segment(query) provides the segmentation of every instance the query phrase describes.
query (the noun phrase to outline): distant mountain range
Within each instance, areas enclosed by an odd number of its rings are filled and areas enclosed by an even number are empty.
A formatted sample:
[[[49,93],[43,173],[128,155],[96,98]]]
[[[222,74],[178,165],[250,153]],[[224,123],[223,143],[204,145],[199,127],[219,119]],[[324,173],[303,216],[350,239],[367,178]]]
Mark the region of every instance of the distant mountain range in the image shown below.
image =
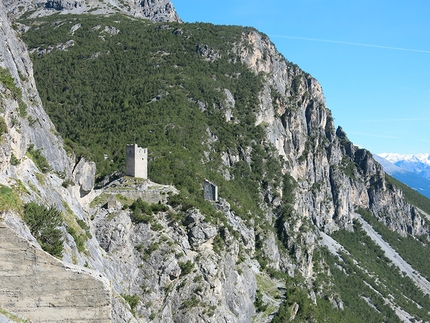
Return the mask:
[[[404,183],[430,199],[430,154],[417,154],[413,155],[409,154],[385,153],[373,156],[381,164],[386,172],[398,180]]]

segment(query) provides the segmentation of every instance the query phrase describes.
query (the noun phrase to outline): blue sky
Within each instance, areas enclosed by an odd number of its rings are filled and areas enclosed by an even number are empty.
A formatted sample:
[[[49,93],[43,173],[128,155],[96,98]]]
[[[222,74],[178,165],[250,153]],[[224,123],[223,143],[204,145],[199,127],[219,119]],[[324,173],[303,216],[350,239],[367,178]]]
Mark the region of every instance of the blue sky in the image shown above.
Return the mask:
[[[216,24],[252,26],[268,35],[281,53],[290,61],[297,64],[320,82],[323,88],[328,108],[332,111],[336,126],[340,125],[355,144],[368,149],[373,153],[392,152],[408,154],[421,153],[430,153],[430,0],[362,0],[358,1],[338,0],[199,0],[171,0],[183,22],[208,22]]]

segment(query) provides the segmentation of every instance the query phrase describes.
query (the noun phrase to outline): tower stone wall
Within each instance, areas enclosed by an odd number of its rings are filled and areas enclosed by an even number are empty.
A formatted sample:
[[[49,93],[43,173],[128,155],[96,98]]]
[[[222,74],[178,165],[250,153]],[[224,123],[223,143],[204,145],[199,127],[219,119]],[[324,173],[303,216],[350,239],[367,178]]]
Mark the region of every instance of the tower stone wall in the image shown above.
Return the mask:
[[[147,148],[140,147],[136,144],[126,144],[126,175],[140,178],[147,179],[148,178],[147,173],[147,161],[148,153]]]
[[[210,201],[218,201],[218,186],[213,183],[209,181],[205,180],[204,185],[204,199]]]

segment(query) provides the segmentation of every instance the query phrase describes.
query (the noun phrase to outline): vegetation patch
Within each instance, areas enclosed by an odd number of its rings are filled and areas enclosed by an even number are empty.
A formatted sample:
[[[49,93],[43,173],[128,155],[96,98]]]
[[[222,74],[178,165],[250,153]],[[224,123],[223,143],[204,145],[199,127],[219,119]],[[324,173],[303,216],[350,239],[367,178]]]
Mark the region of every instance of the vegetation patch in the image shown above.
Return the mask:
[[[31,159],[32,159],[35,164],[39,169],[41,172],[46,173],[51,170],[51,168],[45,157],[41,154],[41,150],[39,149],[35,149],[33,144],[31,144],[28,149],[27,152],[27,156]]]
[[[428,280],[430,280],[430,267],[427,265],[430,258],[430,249],[428,244],[427,235],[423,237],[415,237],[409,234],[405,238],[398,233],[391,230],[381,222],[377,220],[369,210],[363,209],[358,209],[356,212],[362,215],[363,219],[367,221],[383,238],[392,247],[398,252],[400,256],[410,264],[414,269],[418,271]]]
[[[342,162],[339,168],[344,174],[353,179],[356,179],[357,166],[347,155],[343,156]]]
[[[121,295],[124,299],[129,305],[134,316],[136,314],[135,311],[136,308],[140,300],[140,297],[137,295],[133,295],[121,294]]]
[[[29,192],[26,187],[20,179],[14,178],[15,183],[12,186],[12,187],[15,191],[16,192],[20,194],[29,194]]]
[[[2,135],[7,133],[8,132],[8,128],[5,120],[1,115],[0,118],[0,136],[2,136]]]
[[[160,245],[159,242],[155,242],[151,244],[145,249],[144,254],[143,256],[144,260],[148,260],[154,251],[158,250]],[[139,244],[137,247],[136,245],[136,250],[140,251],[141,250],[141,246]]]
[[[58,258],[62,258],[63,242],[61,230],[59,229],[63,223],[63,218],[61,212],[54,207],[45,207],[34,202],[30,202],[24,206],[24,216],[23,218],[30,230],[32,234],[40,244],[43,250]]]
[[[0,307],[0,314],[4,315],[5,316],[10,320],[17,323],[30,323],[30,321],[26,319],[23,319],[16,315],[12,313],[11,313],[4,309]]]
[[[30,48],[54,46],[72,39],[79,44],[64,51],[55,50],[45,55],[33,55],[36,81],[46,110],[68,145],[75,154],[82,154],[82,147],[93,154],[91,158],[97,163],[98,179],[117,170],[125,171],[124,142],[144,142],[150,151],[148,171],[152,180],[159,183],[172,184],[180,190],[188,206],[199,208],[210,219],[217,220],[216,210],[204,200],[201,192],[204,179],[211,180],[220,187],[220,196],[228,200],[238,216],[250,221],[254,216],[262,218],[260,188],[275,188],[280,185],[280,163],[274,148],[262,147],[261,142],[265,138],[263,125],[256,126],[255,112],[259,107],[258,95],[263,87],[263,76],[254,74],[230,48],[242,42],[242,36],[254,29],[232,26],[215,26],[211,24],[183,24],[169,23],[171,29],[158,28],[161,24],[131,19],[120,15],[105,17],[86,15],[62,17],[62,25],[53,24],[58,17],[38,17],[36,29],[31,18],[22,22],[32,27],[23,36]],[[222,164],[221,155],[228,151],[237,152],[241,160],[231,167],[231,180],[226,180],[218,171]],[[99,25],[120,24],[121,33],[102,40],[92,27]],[[223,107],[226,99],[224,89],[228,89],[236,100],[232,113],[236,118],[235,122],[226,122]],[[207,61],[196,48],[196,44],[206,44],[221,55],[216,61]],[[69,33],[70,27],[79,22],[83,25],[72,37]],[[218,140],[208,142],[208,128]],[[206,108],[201,110],[195,102],[203,102]],[[250,151],[250,159],[243,154],[245,150]],[[176,27],[181,29],[183,33],[175,33]],[[95,52],[103,53],[95,58]],[[205,151],[211,153],[205,158]],[[169,55],[160,55],[166,51]]]
[[[45,183],[45,178],[44,174],[37,172],[35,172],[36,179],[37,179],[39,183],[43,186]]]
[[[19,165],[21,161],[20,161],[12,152],[10,161],[11,165],[15,166]]]
[[[263,295],[262,293],[258,288],[256,292],[256,297],[254,302],[254,306],[257,312],[264,312],[267,310],[268,306],[263,300]]]
[[[0,67],[0,83],[10,91],[12,92],[12,93],[15,97],[17,96],[21,97],[21,91],[16,85],[14,79],[11,74],[10,71],[2,67]]]
[[[195,295],[190,298],[183,301],[181,308],[186,309],[188,309],[199,306],[200,302],[198,298]]]
[[[90,207],[93,208],[98,207],[96,206],[101,206],[107,203],[108,200],[111,195],[110,194],[102,193],[94,198],[90,203]]]
[[[184,276],[190,273],[191,273],[194,268],[194,263],[190,260],[186,261],[188,262],[178,262],[179,266],[181,270],[181,276]]]
[[[3,185],[0,184],[0,211],[3,212],[12,210],[17,211],[21,211],[22,209],[22,203],[16,191],[7,186]]]
[[[66,229],[67,233],[71,235],[75,242],[77,248],[79,252],[84,253],[88,253],[85,246],[85,242],[92,237],[89,230],[89,226],[82,220],[76,219],[74,213],[67,203],[63,200],[63,206],[66,211],[63,217],[66,224]]]
[[[155,231],[159,231],[160,228],[157,226],[155,217],[152,215],[155,213],[162,212],[166,212],[169,210],[168,206],[161,204],[150,204],[144,201],[140,197],[129,207],[132,211],[131,216],[133,223],[149,223],[154,227]]]
[[[385,299],[391,299],[403,309],[418,319],[424,321],[430,321],[430,315],[426,309],[430,307],[430,299],[417,288],[411,279],[400,272],[385,255],[384,251],[366,234],[359,223],[354,222],[354,233],[343,230],[338,231],[331,236],[346,248],[349,254],[341,252],[342,262],[327,251],[322,255],[329,265],[337,291],[344,302],[346,308],[353,312],[359,321],[390,322],[400,322],[400,320],[390,307],[386,304]]]

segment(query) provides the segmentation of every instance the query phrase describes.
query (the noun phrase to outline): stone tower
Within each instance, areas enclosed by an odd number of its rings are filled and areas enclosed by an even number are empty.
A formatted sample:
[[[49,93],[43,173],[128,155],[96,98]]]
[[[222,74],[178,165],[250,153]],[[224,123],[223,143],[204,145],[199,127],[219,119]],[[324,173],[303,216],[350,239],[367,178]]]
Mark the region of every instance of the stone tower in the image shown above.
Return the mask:
[[[147,179],[147,157],[148,155],[147,148],[142,148],[135,144],[126,144],[126,175],[140,178]]]

